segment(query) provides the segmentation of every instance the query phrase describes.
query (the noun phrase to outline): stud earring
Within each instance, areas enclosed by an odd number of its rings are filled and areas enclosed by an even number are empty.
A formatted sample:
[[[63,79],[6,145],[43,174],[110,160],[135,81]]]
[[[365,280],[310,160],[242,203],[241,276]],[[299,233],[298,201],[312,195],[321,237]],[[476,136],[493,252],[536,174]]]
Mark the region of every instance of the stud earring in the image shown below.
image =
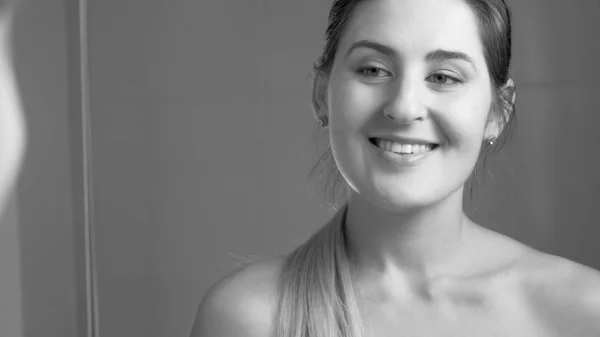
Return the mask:
[[[328,120],[327,116],[320,116],[322,117],[318,117],[318,122],[321,128],[322,127],[327,127],[328,125]]]
[[[496,139],[497,141],[496,137],[493,137],[488,140],[488,145],[491,147],[495,145],[496,143]]]

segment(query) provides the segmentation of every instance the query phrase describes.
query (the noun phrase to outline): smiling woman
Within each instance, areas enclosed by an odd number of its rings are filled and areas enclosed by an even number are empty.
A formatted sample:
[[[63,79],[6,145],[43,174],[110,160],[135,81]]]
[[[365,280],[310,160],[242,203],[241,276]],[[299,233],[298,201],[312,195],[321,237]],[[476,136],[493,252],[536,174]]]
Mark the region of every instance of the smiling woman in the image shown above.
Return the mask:
[[[316,64],[313,97],[314,114],[327,132],[331,147],[321,162],[332,156],[331,184],[341,180],[340,189],[347,189],[347,198],[331,222],[288,256],[251,265],[223,279],[211,289],[199,307],[192,336],[356,337],[417,336],[600,336],[600,273],[577,263],[539,251],[475,223],[463,211],[463,191],[481,155],[501,148],[515,119],[515,84],[509,76],[511,57],[511,15],[504,0],[336,0],[331,8],[324,52]]]

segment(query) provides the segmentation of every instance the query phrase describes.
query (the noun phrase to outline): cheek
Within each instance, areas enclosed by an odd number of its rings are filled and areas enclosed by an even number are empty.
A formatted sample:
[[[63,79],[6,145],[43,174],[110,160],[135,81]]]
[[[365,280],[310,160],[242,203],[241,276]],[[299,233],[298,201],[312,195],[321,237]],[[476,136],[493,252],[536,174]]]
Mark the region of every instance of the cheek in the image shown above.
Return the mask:
[[[330,117],[330,127],[329,131],[330,141],[330,145],[339,168],[343,175],[345,172],[344,167],[356,167],[356,161],[362,160],[362,154],[356,149],[360,148],[360,139],[358,136],[367,124],[369,116],[368,109],[368,104],[365,103],[368,98],[356,91],[352,84],[344,84],[343,85],[335,86],[329,95],[330,99],[329,111]]]
[[[329,134],[330,138],[330,144],[338,169],[350,185],[357,189],[352,183],[357,176],[362,176],[366,175],[364,164],[369,161],[365,147],[369,145],[364,133],[375,115],[379,111],[377,105],[381,98],[377,96],[377,92],[365,85],[348,79],[339,78],[336,82],[330,84],[328,95],[330,122]]]
[[[377,109],[373,106],[377,100],[376,94],[373,90],[369,90],[359,83],[353,81],[341,79],[337,85],[331,86],[329,91],[330,113],[332,132],[354,131],[366,125],[372,114]]]
[[[457,146],[463,148],[474,148],[478,150],[482,142],[485,128],[491,104],[490,95],[484,95],[483,93],[470,91],[465,93],[455,93],[441,96],[435,101],[435,106],[432,110],[437,112],[435,116],[437,123],[445,135],[450,146]]]

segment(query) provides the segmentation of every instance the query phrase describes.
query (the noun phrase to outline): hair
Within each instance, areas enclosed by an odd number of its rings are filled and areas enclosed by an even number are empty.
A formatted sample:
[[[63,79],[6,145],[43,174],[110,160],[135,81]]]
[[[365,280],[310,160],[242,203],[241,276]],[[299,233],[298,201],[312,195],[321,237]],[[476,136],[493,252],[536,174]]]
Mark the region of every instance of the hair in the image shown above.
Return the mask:
[[[328,145],[309,175],[319,181],[317,187],[322,188],[330,209],[338,212],[334,218],[304,243],[291,252],[286,258],[279,277],[277,310],[273,328],[273,337],[364,337],[359,296],[355,291],[344,228],[346,208],[339,210],[344,201],[341,196],[348,193],[349,187],[336,166],[331,149]],[[511,38],[511,14],[505,0],[463,0],[470,6],[477,18],[484,55],[494,93],[488,123],[494,117],[504,127],[494,147],[483,146],[480,155],[485,165],[485,154],[499,150],[504,146],[510,136],[515,119],[515,109],[512,97],[503,89],[509,79],[512,43]],[[335,0],[330,10],[322,55],[313,66],[314,80],[321,76],[328,77],[331,72],[338,47],[346,26],[356,8],[364,0]],[[476,166],[469,180],[477,174]]]

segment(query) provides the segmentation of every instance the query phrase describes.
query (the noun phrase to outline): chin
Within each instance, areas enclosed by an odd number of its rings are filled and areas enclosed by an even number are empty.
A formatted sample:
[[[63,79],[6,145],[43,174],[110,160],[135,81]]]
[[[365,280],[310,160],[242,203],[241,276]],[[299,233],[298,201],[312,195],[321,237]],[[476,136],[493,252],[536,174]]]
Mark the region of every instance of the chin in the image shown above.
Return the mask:
[[[378,208],[393,212],[402,212],[424,208],[437,203],[443,199],[443,197],[434,195],[425,191],[403,190],[398,189],[386,192],[387,191],[373,191],[358,193],[361,199],[368,201],[369,203]]]
[[[408,197],[404,198],[398,197],[396,198],[391,198],[385,199],[380,202],[381,208],[389,211],[396,212],[403,212],[413,210],[422,209],[427,207],[435,203],[435,202],[431,200],[427,200],[417,199],[413,197]]]

